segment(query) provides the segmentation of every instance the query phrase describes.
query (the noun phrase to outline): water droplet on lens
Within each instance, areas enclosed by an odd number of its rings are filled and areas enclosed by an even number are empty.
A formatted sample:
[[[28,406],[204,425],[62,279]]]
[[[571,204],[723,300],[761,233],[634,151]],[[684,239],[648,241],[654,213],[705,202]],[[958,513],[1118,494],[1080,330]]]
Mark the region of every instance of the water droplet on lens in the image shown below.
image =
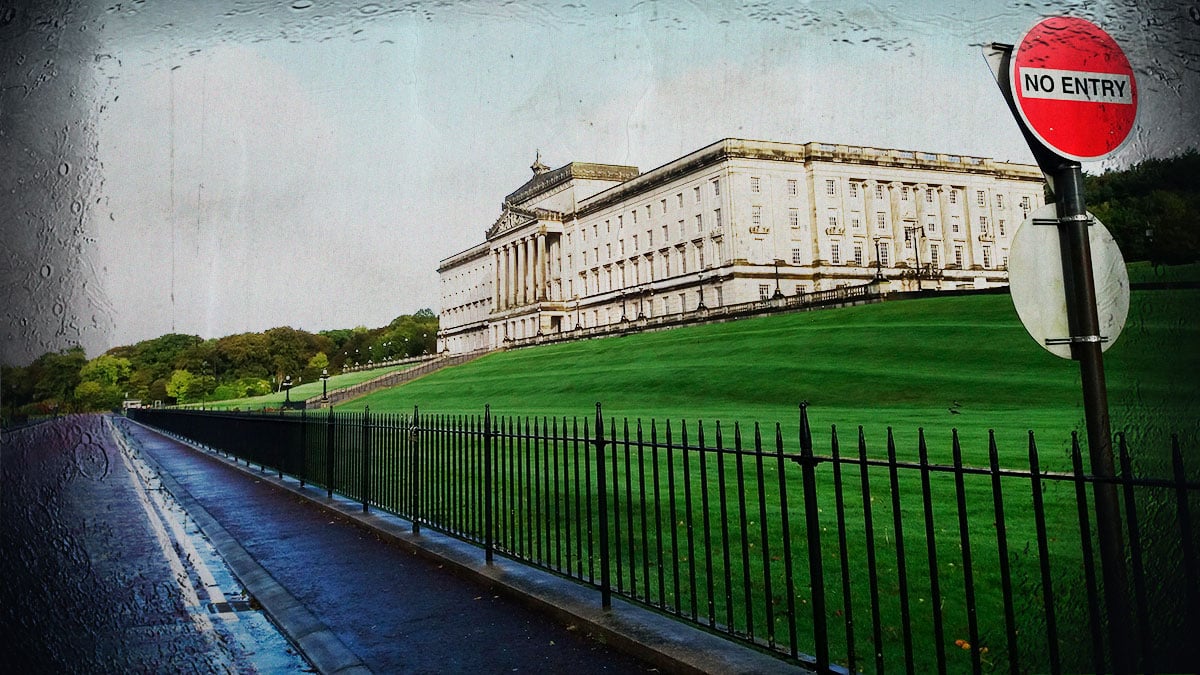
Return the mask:
[[[66,162],[62,162],[59,167],[59,171],[60,175],[65,176],[69,174],[70,170],[70,165]]]

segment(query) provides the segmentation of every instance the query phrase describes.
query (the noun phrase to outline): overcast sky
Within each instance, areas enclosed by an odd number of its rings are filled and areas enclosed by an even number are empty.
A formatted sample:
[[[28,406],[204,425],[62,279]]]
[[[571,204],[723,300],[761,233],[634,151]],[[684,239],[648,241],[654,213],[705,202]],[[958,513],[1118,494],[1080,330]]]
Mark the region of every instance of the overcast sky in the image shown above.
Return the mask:
[[[32,189],[78,191],[76,198],[14,204],[2,224],[17,233],[0,252],[6,295],[4,359],[17,362],[76,341],[91,354],[172,331],[211,337],[284,325],[311,330],[383,324],[397,315],[439,305],[436,262],[482,240],[505,196],[528,179],[536,150],[553,168],[574,160],[633,165],[645,171],[724,137],[858,144],[1032,161],[980,53],[983,42],[1015,42],[1044,15],[1069,14],[1093,20],[1113,34],[1135,64],[1141,103],[1138,128],[1111,167],[1196,146],[1200,11],[1194,3],[903,2],[514,2],[416,3],[394,12],[384,2],[110,2],[105,0],[64,15],[53,31],[31,21],[17,40],[53,53],[51,66],[36,51],[4,71],[6,148],[26,144],[51,167]],[[71,85],[29,87],[22,98],[12,93],[22,79],[48,74]],[[3,187],[19,187],[10,168]]]

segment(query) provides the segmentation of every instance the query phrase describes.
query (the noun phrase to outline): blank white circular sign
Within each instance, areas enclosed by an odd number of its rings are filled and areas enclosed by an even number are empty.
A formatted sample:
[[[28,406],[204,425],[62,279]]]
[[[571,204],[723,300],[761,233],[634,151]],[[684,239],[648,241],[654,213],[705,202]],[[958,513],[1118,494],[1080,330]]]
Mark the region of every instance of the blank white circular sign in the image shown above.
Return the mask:
[[[1056,205],[1051,203],[1037,209],[1025,220],[1014,234],[1009,254],[1010,292],[1014,306],[1025,328],[1039,345],[1059,357],[1071,359],[1065,288]],[[1088,212],[1093,222],[1088,228],[1100,330],[1102,350],[1106,350],[1114,344],[1126,322],[1129,305],[1129,280],[1123,257],[1116,242],[1102,223]]]

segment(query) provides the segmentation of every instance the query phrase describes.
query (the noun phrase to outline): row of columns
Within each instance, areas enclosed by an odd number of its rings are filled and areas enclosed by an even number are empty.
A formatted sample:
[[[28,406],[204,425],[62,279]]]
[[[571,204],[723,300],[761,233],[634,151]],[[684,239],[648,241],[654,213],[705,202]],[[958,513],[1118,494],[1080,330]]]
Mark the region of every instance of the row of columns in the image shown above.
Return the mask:
[[[508,243],[493,250],[493,268],[494,272],[492,306],[500,310],[546,300],[548,260],[545,232],[541,232]]]

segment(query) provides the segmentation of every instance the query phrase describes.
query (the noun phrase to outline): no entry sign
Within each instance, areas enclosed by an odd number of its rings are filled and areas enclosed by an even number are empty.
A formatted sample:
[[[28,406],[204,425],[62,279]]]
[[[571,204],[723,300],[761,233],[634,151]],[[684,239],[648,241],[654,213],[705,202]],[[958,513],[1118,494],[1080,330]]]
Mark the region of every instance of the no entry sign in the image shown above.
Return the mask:
[[[1137,107],[1137,91],[1133,70],[1121,49],[1107,33],[1088,21],[1069,17],[1055,17],[1041,21],[1028,32],[1016,48],[1011,59],[1010,81],[1016,108],[1030,131],[1049,149],[1069,159],[1080,161],[1094,161],[1108,156],[1126,140],[1133,126]]]

